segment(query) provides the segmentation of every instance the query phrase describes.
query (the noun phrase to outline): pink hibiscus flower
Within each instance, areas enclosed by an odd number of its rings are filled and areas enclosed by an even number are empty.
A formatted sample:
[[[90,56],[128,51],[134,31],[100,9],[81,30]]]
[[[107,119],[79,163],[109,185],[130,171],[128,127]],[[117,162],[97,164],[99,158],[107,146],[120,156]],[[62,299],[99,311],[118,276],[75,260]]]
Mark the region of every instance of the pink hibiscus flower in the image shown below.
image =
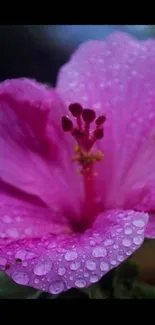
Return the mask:
[[[151,40],[140,42],[122,33],[115,33],[103,41],[90,41],[83,44],[61,70],[59,74],[56,90],[31,80],[25,79],[7,80],[0,84],[0,146],[1,150],[0,161],[0,269],[4,271],[17,283],[34,287],[55,294],[73,287],[82,288],[98,281],[103,275],[126,259],[143,243],[144,234],[154,237],[155,233],[153,218],[150,217],[150,223],[147,228],[148,214],[155,209],[155,151],[155,41]]]

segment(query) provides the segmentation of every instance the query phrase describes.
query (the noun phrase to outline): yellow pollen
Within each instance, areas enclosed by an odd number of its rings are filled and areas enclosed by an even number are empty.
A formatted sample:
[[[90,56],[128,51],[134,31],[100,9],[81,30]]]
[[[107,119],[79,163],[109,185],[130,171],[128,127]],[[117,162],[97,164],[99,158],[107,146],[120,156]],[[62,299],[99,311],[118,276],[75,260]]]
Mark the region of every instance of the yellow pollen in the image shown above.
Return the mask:
[[[90,167],[96,162],[102,161],[103,159],[103,153],[101,151],[93,152],[86,152],[82,150],[78,144],[76,144],[74,150],[75,151],[75,155],[72,159],[72,161],[77,161],[81,168],[79,172],[81,173],[88,172],[89,172]],[[97,176],[96,172],[95,174],[94,172],[94,176]]]

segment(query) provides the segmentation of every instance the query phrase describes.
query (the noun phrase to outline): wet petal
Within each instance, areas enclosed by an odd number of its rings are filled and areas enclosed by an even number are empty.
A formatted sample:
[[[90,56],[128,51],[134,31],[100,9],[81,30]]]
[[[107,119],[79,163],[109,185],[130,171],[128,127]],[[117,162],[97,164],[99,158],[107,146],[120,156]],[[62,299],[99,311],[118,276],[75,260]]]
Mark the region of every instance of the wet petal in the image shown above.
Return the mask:
[[[112,210],[104,213],[97,218],[92,228],[81,234],[75,234],[55,236],[49,235],[34,239],[24,239],[7,245],[1,242],[0,259],[0,268],[6,272],[14,281],[22,285],[28,285],[51,293],[56,294],[73,287],[82,288],[96,282],[111,269],[118,266],[121,262],[129,256],[142,244],[144,237],[144,232],[148,218],[147,214],[132,211]],[[32,258],[31,253],[35,254]]]
[[[0,84],[0,145],[1,149],[0,162],[0,179],[21,190],[30,194],[37,196],[49,205],[53,207],[70,209],[74,210],[79,204],[78,200],[81,194],[78,181],[79,177],[76,172],[75,167],[71,161],[73,146],[71,139],[66,140],[66,136],[61,128],[61,116],[65,114],[66,110],[61,100],[54,90],[46,86],[31,80],[25,79],[15,79],[13,80],[8,80]]]
[[[155,139],[155,76],[154,72],[155,68],[155,40],[139,41],[126,34],[116,32],[103,41],[89,41],[83,44],[75,53],[69,62],[61,69],[58,80],[57,89],[67,104],[73,102],[78,102],[87,107],[96,109],[96,114],[106,113],[107,119],[105,125],[105,137],[101,141],[99,146],[104,152],[104,162],[99,164],[98,192],[100,188],[102,199],[107,207],[122,206],[130,208],[132,207],[143,210],[145,205],[145,211],[155,208],[155,197],[154,193],[155,183],[155,175],[154,171],[155,161],[154,149]]]
[[[50,233],[58,235],[64,233],[70,233],[71,231],[70,225],[64,215],[63,215],[58,211],[48,207],[34,197],[29,195],[23,195],[22,193],[18,193],[18,197],[12,195],[13,191],[12,191],[11,195],[5,194],[0,193],[0,245],[16,241],[21,239],[36,238]]]

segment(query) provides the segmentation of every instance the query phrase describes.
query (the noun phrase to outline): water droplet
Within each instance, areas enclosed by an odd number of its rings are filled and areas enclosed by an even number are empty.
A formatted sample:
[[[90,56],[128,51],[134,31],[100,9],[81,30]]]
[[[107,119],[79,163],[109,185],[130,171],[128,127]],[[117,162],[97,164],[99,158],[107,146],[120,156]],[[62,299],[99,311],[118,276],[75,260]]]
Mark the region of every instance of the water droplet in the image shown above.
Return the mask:
[[[7,215],[4,215],[2,219],[4,223],[10,224],[12,221],[11,217]]]
[[[77,252],[73,251],[68,251],[65,255],[65,259],[68,261],[72,261],[76,259],[77,259],[78,255]]]
[[[17,230],[15,228],[11,228],[6,231],[6,232],[8,236],[14,239],[17,239],[19,235]]]
[[[5,258],[1,257],[0,258],[0,265],[3,266],[7,264],[7,260]]]
[[[92,283],[96,283],[99,279],[100,278],[96,275],[91,275],[90,278],[90,282]]]
[[[143,243],[143,238],[141,237],[134,237],[133,240],[134,244],[139,246],[140,245]]]
[[[143,234],[144,232],[143,228],[142,230],[137,230],[137,234]]]
[[[84,288],[86,285],[86,281],[83,279],[76,279],[75,283],[76,287],[80,288]]]
[[[101,271],[108,271],[110,267],[109,267],[108,263],[107,263],[103,261],[101,261],[100,266]]]
[[[49,292],[53,294],[57,294],[61,293],[64,289],[64,283],[61,281],[57,281],[53,283],[52,283],[49,288]]]
[[[63,267],[59,267],[58,270],[58,275],[62,276],[66,273],[66,269]]]
[[[124,238],[122,242],[122,244],[126,247],[130,247],[131,245],[131,240],[126,238]]]
[[[116,265],[118,263],[114,260],[112,260],[110,261],[111,265]]]
[[[89,273],[84,273],[84,277],[87,277],[85,278],[89,277]]]
[[[115,242],[111,239],[108,239],[104,241],[104,245],[107,246],[109,246],[113,244]]]
[[[107,252],[105,248],[100,246],[97,246],[93,249],[92,254],[94,257],[105,257],[107,254]]]
[[[96,263],[92,260],[88,260],[87,259],[86,264],[87,269],[92,271],[96,269]]]
[[[41,261],[43,262],[39,262],[35,265],[34,269],[34,273],[39,276],[41,276],[47,274],[49,271],[50,273],[50,271],[52,267],[52,263],[49,261]]]
[[[91,246],[95,246],[95,241],[91,240],[90,243]]]
[[[49,244],[48,247],[49,248],[55,248],[57,246],[55,242],[53,242]]]
[[[118,249],[120,247],[116,244],[114,244],[113,247],[114,249]]]
[[[133,223],[135,226],[141,228],[145,226],[145,222],[143,220],[139,219],[140,220],[136,219],[138,220],[134,220]]]
[[[22,272],[15,272],[14,274],[13,272],[12,278],[15,282],[19,284],[24,285],[28,284],[29,280],[29,278],[27,274]]]
[[[132,233],[132,229],[130,227],[126,227],[124,231],[125,234],[128,235]]]
[[[20,258],[22,260],[28,260],[33,258],[36,257],[36,254],[28,250],[20,250],[16,252],[15,257],[16,258]]]
[[[118,261],[121,262],[125,259],[124,258],[123,255],[118,255],[117,258]]]
[[[37,278],[35,278],[34,281],[35,284],[38,284],[39,283],[39,279]]]
[[[72,262],[70,266],[71,271],[72,270],[76,270],[79,269],[81,265],[80,262],[74,261],[76,262]]]

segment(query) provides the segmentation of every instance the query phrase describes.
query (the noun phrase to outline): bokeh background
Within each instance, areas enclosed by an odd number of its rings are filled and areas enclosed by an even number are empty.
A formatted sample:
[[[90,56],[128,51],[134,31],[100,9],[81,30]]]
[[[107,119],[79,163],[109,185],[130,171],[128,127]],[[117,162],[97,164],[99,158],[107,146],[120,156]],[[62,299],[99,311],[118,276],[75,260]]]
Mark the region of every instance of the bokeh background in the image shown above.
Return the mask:
[[[90,39],[103,39],[115,30],[123,31],[133,35],[138,39],[146,39],[150,37],[155,38],[155,25],[32,25],[4,26],[0,25],[0,81],[10,78],[26,77],[33,78],[41,82],[43,82],[55,86],[57,73],[60,67],[64,64],[79,45],[83,42]],[[141,277],[146,281],[155,284],[155,241],[150,241],[145,243],[141,249],[132,257],[141,267]],[[14,283],[1,272],[0,275],[0,298],[37,298],[41,294],[34,290],[26,287],[20,287]],[[41,297],[45,298],[50,297],[47,295],[42,293]],[[72,293],[72,298],[75,296]],[[78,297],[76,292],[76,298]]]
[[[39,81],[45,82],[54,85],[56,80],[56,76],[60,66],[66,62],[79,44],[88,39],[102,39],[115,30],[119,30],[127,32],[135,36],[139,39],[144,39],[155,35],[154,26],[150,25],[73,25],[15,25],[17,26],[12,25],[8,26],[0,26],[0,42],[1,46],[0,57],[0,81],[8,78],[27,77],[35,78]]]

